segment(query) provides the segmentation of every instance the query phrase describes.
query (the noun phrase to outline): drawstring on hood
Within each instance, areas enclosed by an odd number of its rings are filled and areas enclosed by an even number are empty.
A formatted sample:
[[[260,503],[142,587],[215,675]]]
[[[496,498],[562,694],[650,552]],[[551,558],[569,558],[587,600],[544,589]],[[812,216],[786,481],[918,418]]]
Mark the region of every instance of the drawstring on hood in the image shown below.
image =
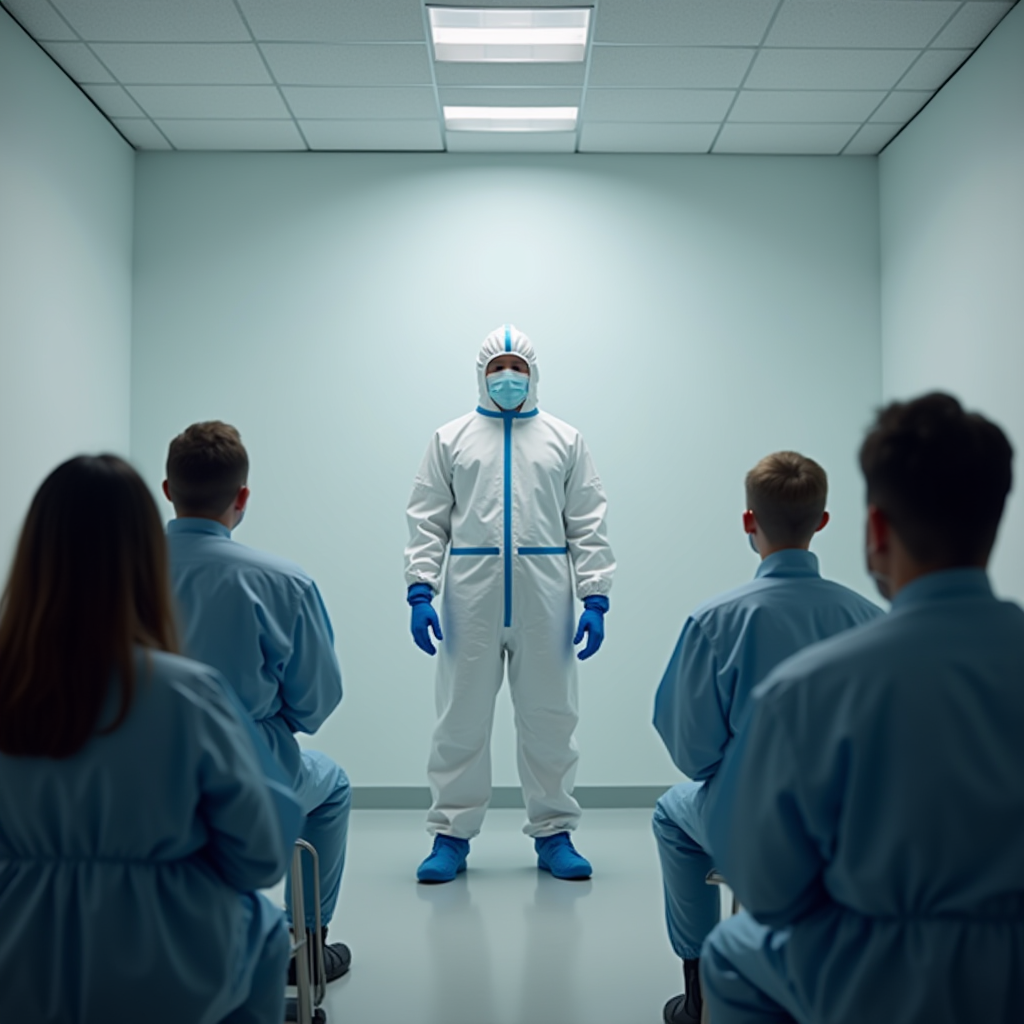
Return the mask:
[[[539,378],[536,355],[530,339],[513,325],[509,324],[495,329],[485,339],[477,358],[478,396],[479,407],[489,412],[500,413],[504,412],[491,398],[488,392],[486,380],[486,368],[495,357],[508,353],[518,355],[528,363],[530,368],[530,381],[527,397],[520,410],[520,415],[533,411],[537,406],[538,400],[537,389]]]

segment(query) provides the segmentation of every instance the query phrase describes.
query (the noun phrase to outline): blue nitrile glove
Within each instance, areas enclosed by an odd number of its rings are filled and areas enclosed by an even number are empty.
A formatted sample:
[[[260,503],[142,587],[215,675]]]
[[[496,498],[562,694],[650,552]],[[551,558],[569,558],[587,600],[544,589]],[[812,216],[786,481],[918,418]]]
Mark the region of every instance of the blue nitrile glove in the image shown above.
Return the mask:
[[[601,595],[592,595],[584,599],[584,610],[581,616],[576,634],[573,640],[573,644],[579,644],[586,633],[587,641],[585,648],[577,654],[578,660],[585,660],[594,655],[602,645],[604,638],[604,616],[611,604],[607,596]]]
[[[436,649],[430,637],[431,628],[438,642],[443,640],[439,618],[432,606],[433,591],[429,584],[414,584],[409,587],[407,600],[412,609],[411,630],[414,641],[419,648],[429,655],[436,655]]]

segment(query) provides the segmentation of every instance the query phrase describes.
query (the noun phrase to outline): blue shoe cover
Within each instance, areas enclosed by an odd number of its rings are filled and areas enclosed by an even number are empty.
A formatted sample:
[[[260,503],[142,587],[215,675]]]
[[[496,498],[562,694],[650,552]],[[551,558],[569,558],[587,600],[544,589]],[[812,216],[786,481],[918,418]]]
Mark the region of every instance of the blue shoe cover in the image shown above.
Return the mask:
[[[538,867],[551,873],[554,877],[567,880],[582,880],[592,877],[592,865],[576,851],[567,832],[560,832],[550,836],[535,839],[535,848],[538,855]]]
[[[419,866],[416,877],[420,882],[439,883],[452,881],[458,874],[466,870],[466,860],[469,850],[469,841],[439,833],[435,835],[432,852]]]

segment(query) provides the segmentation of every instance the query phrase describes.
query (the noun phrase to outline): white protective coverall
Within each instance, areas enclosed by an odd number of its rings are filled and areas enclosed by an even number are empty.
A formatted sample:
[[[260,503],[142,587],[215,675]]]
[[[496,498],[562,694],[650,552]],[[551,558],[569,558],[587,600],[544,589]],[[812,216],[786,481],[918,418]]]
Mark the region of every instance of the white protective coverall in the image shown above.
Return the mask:
[[[437,722],[427,771],[433,796],[427,831],[468,839],[479,833],[491,793],[490,738],[496,699],[507,666],[517,734],[517,761],[527,815],[524,832],[535,838],[575,829],[581,810],[572,795],[578,755],[573,736],[578,720],[577,672],[573,649],[573,573],[578,598],[609,593],[615,562],[606,537],[606,496],[580,432],[537,408],[538,367],[531,341],[514,327],[505,326],[486,337],[477,360],[479,407],[436,430],[417,476],[408,508],[410,539],[405,555],[407,585],[427,583],[438,594],[444,581],[436,688]],[[490,360],[508,351],[524,358],[530,366],[529,393],[519,412],[503,412],[488,396],[485,371]]]

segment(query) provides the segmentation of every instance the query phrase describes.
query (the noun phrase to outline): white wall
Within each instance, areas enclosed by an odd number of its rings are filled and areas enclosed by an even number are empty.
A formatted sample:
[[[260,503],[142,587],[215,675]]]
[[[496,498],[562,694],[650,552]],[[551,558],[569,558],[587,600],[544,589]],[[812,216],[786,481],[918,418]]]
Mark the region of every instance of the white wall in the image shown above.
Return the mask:
[[[1000,422],[1015,444],[1017,485],[1005,518],[992,566],[994,582],[1001,593],[1024,601],[1024,338],[1024,5],[1017,5],[949,83],[880,157],[882,265],[883,385],[886,398],[907,397],[937,388],[956,394],[963,402]]]
[[[27,505],[42,479],[59,461],[84,451],[128,451],[134,152],[46,54],[0,8],[0,579],[6,579],[9,561]]]
[[[739,526],[743,474],[765,452],[791,446],[818,458],[831,473],[833,522],[818,545],[828,574],[868,591],[860,560],[861,490],[853,453],[880,395],[876,161],[809,158],[544,157],[144,154],[138,160],[132,454],[155,487],[170,437],[194,419],[220,417],[238,425],[252,454],[253,503],[238,539],[297,559],[319,579],[336,625],[348,696],[317,741],[347,767],[356,785],[421,785],[433,720],[432,663],[411,645],[402,574],[405,500],[433,427],[475,406],[474,356],[486,332],[509,319],[533,337],[541,360],[541,405],[584,431],[611,496],[611,537],[621,566],[612,597],[607,647],[582,669],[581,785],[635,785],[671,782],[675,774],[649,723],[653,693],[685,615],[694,604],[749,577],[757,566]],[[497,725],[495,783],[516,784],[507,696]]]

